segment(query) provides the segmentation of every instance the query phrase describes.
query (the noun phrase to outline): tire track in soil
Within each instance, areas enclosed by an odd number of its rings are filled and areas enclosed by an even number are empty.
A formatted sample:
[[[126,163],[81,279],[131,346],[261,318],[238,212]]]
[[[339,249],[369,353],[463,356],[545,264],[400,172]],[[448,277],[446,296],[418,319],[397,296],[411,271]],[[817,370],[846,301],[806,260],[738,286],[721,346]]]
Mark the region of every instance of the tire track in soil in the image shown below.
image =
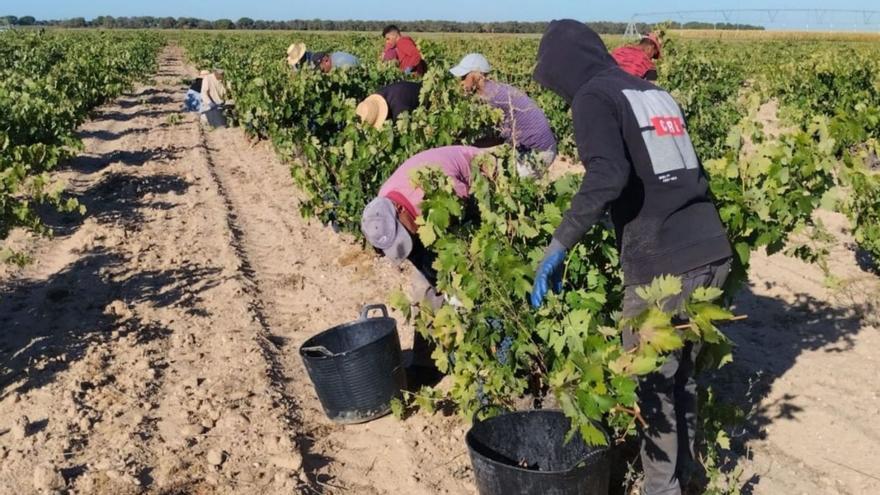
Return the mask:
[[[199,126],[200,144],[205,157],[209,174],[218,193],[224,204],[226,213],[226,224],[232,238],[231,246],[240,261],[239,270],[243,278],[247,281],[246,290],[250,297],[247,303],[248,309],[254,316],[260,327],[258,342],[263,357],[268,364],[268,376],[275,395],[274,399],[284,410],[284,418],[292,441],[299,442],[299,435],[290,432],[297,431],[302,427],[302,420],[297,402],[285,394],[283,367],[278,357],[278,347],[271,341],[272,333],[261,302],[263,298],[259,285],[256,280],[256,272],[244,246],[244,232],[239,224],[235,208],[222,182],[217,174],[207,142],[204,128]]]

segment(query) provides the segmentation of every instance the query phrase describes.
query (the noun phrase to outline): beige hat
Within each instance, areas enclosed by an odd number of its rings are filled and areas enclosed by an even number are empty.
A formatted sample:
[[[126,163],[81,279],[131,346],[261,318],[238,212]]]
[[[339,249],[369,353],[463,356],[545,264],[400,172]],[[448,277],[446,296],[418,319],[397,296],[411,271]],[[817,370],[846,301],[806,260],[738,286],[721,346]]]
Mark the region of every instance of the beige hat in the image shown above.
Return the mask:
[[[306,47],[304,43],[299,42],[290,45],[287,50],[288,62],[290,65],[294,65],[300,62],[300,61],[306,52]]]
[[[374,94],[369,96],[357,106],[356,113],[363,121],[377,129],[381,128],[384,123],[388,118],[389,110],[386,100],[378,94]]]

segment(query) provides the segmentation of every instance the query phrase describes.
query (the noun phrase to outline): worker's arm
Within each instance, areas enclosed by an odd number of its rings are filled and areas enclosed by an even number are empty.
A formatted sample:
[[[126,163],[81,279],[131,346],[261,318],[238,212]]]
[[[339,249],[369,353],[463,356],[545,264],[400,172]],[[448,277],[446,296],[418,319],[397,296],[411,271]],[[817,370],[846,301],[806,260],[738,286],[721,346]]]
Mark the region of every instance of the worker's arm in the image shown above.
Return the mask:
[[[392,47],[385,47],[382,56],[382,61],[389,61],[396,60],[398,57],[396,49]]]
[[[629,181],[631,167],[622,133],[620,121],[612,104],[602,97],[588,94],[577,98],[573,106],[573,118],[575,137],[581,159],[587,170],[578,193],[574,196],[570,209],[566,212],[553,237],[567,249],[573,247],[600,218],[609,204],[618,198]]]

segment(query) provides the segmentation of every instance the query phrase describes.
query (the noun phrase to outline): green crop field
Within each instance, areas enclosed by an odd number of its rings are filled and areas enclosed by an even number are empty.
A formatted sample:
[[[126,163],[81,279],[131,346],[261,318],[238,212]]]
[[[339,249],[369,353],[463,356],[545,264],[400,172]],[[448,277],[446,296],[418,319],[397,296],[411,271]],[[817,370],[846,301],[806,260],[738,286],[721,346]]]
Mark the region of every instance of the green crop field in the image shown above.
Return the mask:
[[[710,176],[711,188],[737,254],[731,291],[746,278],[751,253],[760,248],[772,253],[785,250],[810,261],[822,255],[794,238],[816,236],[813,211],[824,205],[847,213],[860,245],[879,256],[880,182],[875,169],[880,133],[880,46],[875,43],[764,39],[728,42],[668,36],[658,84],[669,90],[685,110],[691,136]],[[508,162],[498,173],[504,180],[476,179],[474,186],[483,224],[450,229],[450,219],[460,216],[442,179],[426,177],[432,214],[423,222],[422,240],[439,251],[440,290],[464,302],[464,311],[447,307],[435,314],[421,313],[418,326],[438,340],[437,362],[457,379],[448,397],[469,414],[486,402],[508,404],[528,390],[550,388],[587,438],[601,441],[591,422],[612,415],[619,431],[633,430],[634,382],[628,376],[655,370],[658,355],[683,344],[666,321],[656,343],[635,356],[622,353],[612,314],[620,306],[620,282],[613,234],[599,226],[570,258],[566,273],[567,297],[536,315],[514,303],[527,295],[532,271],[577,186],[570,176],[549,184],[517,179]],[[414,153],[437,146],[472,142],[497,122],[491,111],[464,98],[446,69],[471,50],[483,52],[494,65],[494,77],[525,89],[544,109],[559,140],[562,153],[575,160],[570,114],[562,100],[530,79],[539,40],[507,37],[435,36],[420,38],[421,49],[431,64],[421,93],[422,107],[396,123],[377,130],[359,125],[354,113],[356,103],[376,89],[399,78],[397,70],[376,60],[381,40],[363,34],[210,34],[180,35],[179,40],[197,66],[225,68],[236,103],[235,118],[250,136],[270,140],[291,167],[296,184],[308,195],[301,212],[357,234],[360,211],[395,167]],[[317,49],[348,50],[366,61],[363,67],[325,76],[308,72],[292,75],[282,59],[286,45],[298,39]],[[684,337],[719,344],[716,365],[725,363],[724,338],[710,322],[730,316],[708,304],[694,303],[705,325]],[[786,125],[771,136],[758,117],[759,109],[770,100],[778,104]],[[500,362],[495,352],[503,340],[511,357]],[[504,320],[500,328],[486,322]],[[610,46],[623,42],[613,37]]]
[[[746,282],[754,252],[784,253],[827,270],[826,233],[815,214],[820,208],[844,214],[855,243],[876,261],[880,255],[880,40],[875,35],[701,31],[665,33],[658,85],[668,90],[684,110],[689,132],[709,179],[711,193],[735,251],[733,271],[725,290],[699,290],[684,308],[693,323],[676,327],[673,316],[660,310],[660,302],[682,291],[675,277],[657,279],[644,294],[652,309],[634,320],[620,321],[622,284],[615,231],[598,224],[566,259],[563,295],[550,295],[548,304],[537,312],[526,304],[535,269],[581,182],[580,173],[539,180],[518,177],[514,150],[502,145],[475,162],[471,194],[481,221],[469,221],[445,177],[428,171],[417,178],[426,190],[425,217],[418,220],[421,242],[437,253],[438,290],[461,304],[412,312],[415,301],[396,293],[393,303],[436,348],[433,357],[441,372],[452,376],[450,387],[411,392],[394,405],[396,413],[450,407],[469,418],[488,404],[513,409],[524,396],[554,400],[572,421],[573,432],[594,445],[608,442],[596,424],[603,423],[617,440],[635,434],[640,417],[636,397],[638,377],[658,370],[665,354],[692,342],[706,343],[703,366],[716,369],[732,361],[731,343],[717,325],[737,317],[724,306]],[[18,227],[49,235],[41,219],[41,204],[66,212],[85,210],[53,181],[50,172],[82,151],[75,132],[94,109],[156,73],[158,54],[165,48],[180,49],[193,69],[223,68],[231,105],[227,117],[253,141],[266,141],[289,168],[299,194],[298,213],[359,237],[361,212],[391,173],[408,158],[427,149],[456,144],[471,144],[496,130],[501,113],[463,94],[458,80],[447,71],[467,52],[482,52],[493,65],[492,77],[525,90],[547,114],[565,161],[578,163],[570,112],[563,100],[531,79],[541,36],[413,34],[430,69],[421,79],[420,107],[377,129],[359,122],[356,104],[379,88],[404,78],[396,66],[379,60],[383,40],[374,33],[165,31],[12,30],[0,33],[0,240]],[[313,70],[292,71],[284,59],[287,46],[300,40],[313,50],[344,50],[361,57],[361,66],[324,74]],[[643,337],[636,349],[624,352],[620,328],[631,323]],[[729,444],[721,424],[712,422],[705,432],[711,449]],[[28,253],[2,249],[2,259],[25,263]],[[605,38],[609,49],[625,42],[619,35]]]
[[[134,81],[154,72],[157,53],[164,43],[159,35],[140,33],[55,32],[51,33],[10,31],[0,36],[0,238],[5,238],[13,227],[22,226],[44,232],[32,206],[37,203],[51,203],[67,210],[79,207],[74,200],[61,203],[60,191],[52,185],[47,173],[61,162],[76,155],[79,150],[78,142],[74,135],[77,126],[84,122],[92,108],[109,100],[131,86]],[[0,257],[9,258],[13,253],[3,251]]]

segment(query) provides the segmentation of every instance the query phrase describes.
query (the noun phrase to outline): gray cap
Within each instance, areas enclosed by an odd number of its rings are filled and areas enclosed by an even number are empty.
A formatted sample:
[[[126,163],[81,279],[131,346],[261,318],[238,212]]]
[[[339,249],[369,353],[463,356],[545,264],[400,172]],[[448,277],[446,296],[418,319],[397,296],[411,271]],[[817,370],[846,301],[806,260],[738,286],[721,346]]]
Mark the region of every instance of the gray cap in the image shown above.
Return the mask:
[[[469,73],[475,71],[485,74],[489,73],[491,69],[489,62],[482,54],[476,53],[471,53],[467,55],[454,67],[450,71],[453,75],[460,78],[465,76]]]
[[[387,198],[379,197],[370,202],[364,210],[361,222],[362,232],[369,243],[376,248],[382,250],[392,261],[401,261],[409,256],[413,248],[413,242],[408,230],[397,220],[397,212],[393,202]]]

